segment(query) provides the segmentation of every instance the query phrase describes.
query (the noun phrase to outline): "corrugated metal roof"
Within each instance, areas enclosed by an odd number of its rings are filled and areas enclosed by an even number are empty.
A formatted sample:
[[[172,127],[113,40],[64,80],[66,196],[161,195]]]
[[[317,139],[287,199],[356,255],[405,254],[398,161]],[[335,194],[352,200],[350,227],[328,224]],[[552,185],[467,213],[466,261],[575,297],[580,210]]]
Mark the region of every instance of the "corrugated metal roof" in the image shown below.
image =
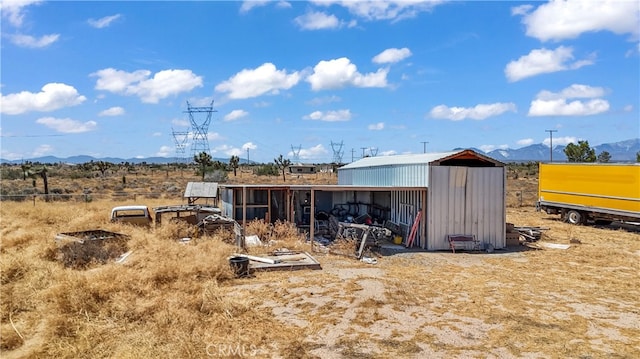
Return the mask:
[[[427,164],[430,162],[456,154],[461,151],[453,151],[451,152],[430,153],[418,154],[396,155],[385,156],[367,157],[341,167],[337,170],[360,168],[385,166],[411,164]]]
[[[216,198],[218,185],[216,182],[188,182],[185,190],[184,197],[187,198]]]

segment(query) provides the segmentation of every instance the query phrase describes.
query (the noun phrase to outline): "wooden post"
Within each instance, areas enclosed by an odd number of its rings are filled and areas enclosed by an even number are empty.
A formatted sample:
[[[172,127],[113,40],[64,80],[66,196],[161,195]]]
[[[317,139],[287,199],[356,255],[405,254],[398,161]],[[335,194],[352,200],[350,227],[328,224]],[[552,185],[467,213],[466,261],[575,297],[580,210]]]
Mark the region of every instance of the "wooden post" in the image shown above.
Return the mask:
[[[313,253],[314,245],[314,239],[315,235],[314,231],[315,223],[315,190],[311,188],[310,211],[310,218],[309,222],[310,226],[309,233],[311,246],[311,250]]]

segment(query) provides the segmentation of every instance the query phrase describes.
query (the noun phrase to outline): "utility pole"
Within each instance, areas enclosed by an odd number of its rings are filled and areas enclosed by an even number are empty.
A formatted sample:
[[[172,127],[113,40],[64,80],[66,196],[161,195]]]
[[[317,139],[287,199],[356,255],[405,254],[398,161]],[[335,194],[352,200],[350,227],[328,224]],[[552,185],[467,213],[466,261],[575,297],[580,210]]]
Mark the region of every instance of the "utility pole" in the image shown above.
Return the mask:
[[[365,150],[368,148],[364,147],[361,147],[362,151],[362,158],[366,157],[365,156]]]
[[[421,143],[423,144],[423,153],[426,153],[426,144],[430,143],[426,141],[422,141]]]
[[[549,132],[550,136],[550,162],[553,162],[553,154],[552,156],[553,150],[553,144],[552,140],[553,136],[553,132],[557,132],[557,130],[545,130],[545,132]]]
[[[351,151],[352,155],[352,162],[354,162],[354,156],[355,150],[353,147]]]
[[[250,148],[248,146],[247,148],[247,163],[249,166],[249,152]]]

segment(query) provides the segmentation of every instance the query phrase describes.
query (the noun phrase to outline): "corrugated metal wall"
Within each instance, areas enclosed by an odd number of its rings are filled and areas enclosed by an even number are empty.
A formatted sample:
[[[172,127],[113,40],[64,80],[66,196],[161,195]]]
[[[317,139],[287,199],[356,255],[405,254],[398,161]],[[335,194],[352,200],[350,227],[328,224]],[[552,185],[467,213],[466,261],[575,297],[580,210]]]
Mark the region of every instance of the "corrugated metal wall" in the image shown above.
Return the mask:
[[[339,169],[338,176],[338,185],[344,185],[369,186],[387,186],[410,187],[424,187],[428,182],[428,163],[422,164],[412,164],[363,168],[343,169]]]
[[[233,189],[225,188],[220,188],[220,194],[221,200],[219,204],[219,208],[221,209],[221,214],[224,216],[235,219],[233,211]]]
[[[429,186],[427,216],[428,220],[427,227],[428,238],[427,245],[427,250],[445,250],[450,248],[446,238],[447,234],[474,234],[481,242],[492,244],[496,249],[505,247],[505,222],[506,218],[505,203],[505,176],[504,167],[468,167],[446,166],[432,166],[429,171],[430,181]]]

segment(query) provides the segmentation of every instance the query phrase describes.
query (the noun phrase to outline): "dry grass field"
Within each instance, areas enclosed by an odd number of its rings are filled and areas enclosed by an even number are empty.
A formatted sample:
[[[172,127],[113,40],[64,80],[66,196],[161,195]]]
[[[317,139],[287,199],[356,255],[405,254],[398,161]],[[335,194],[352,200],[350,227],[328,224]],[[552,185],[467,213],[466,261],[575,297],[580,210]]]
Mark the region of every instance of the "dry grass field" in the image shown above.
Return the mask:
[[[536,181],[528,178],[508,179],[508,221],[519,226],[547,227],[540,242],[571,244],[569,249],[534,249],[523,246],[489,253],[410,252],[378,257],[377,264],[368,264],[344,256],[313,252],[323,270],[257,272],[248,278],[234,278],[227,258],[236,251],[222,233],[202,237],[185,244],[177,240],[191,234],[191,228],[170,221],[157,228],[146,229],[108,222],[110,207],[131,202],[112,195],[116,192],[154,193],[137,196],[136,202],[151,207],[182,202],[181,192],[186,182],[198,179],[192,174],[179,175],[159,173],[128,178],[124,187],[119,177],[68,180],[52,177],[50,187],[92,189],[93,201],[0,202],[0,357],[5,358],[211,358],[216,357],[309,358],[637,358],[640,350],[640,228],[629,226],[571,226],[534,209]],[[111,260],[89,263],[83,270],[64,265],[75,258],[65,258],[54,238],[55,234],[98,228],[129,235],[130,239],[113,247],[114,252],[133,251],[121,264]],[[259,234],[264,241],[272,240],[268,248],[253,248],[250,254],[263,254],[276,248],[311,250],[290,225],[278,224],[271,231],[264,223],[253,222],[246,234]],[[236,178],[231,174],[228,180],[243,183],[266,182],[241,172]],[[329,184],[336,178],[319,176],[294,180]],[[2,182],[3,187],[25,186],[25,181]]]

